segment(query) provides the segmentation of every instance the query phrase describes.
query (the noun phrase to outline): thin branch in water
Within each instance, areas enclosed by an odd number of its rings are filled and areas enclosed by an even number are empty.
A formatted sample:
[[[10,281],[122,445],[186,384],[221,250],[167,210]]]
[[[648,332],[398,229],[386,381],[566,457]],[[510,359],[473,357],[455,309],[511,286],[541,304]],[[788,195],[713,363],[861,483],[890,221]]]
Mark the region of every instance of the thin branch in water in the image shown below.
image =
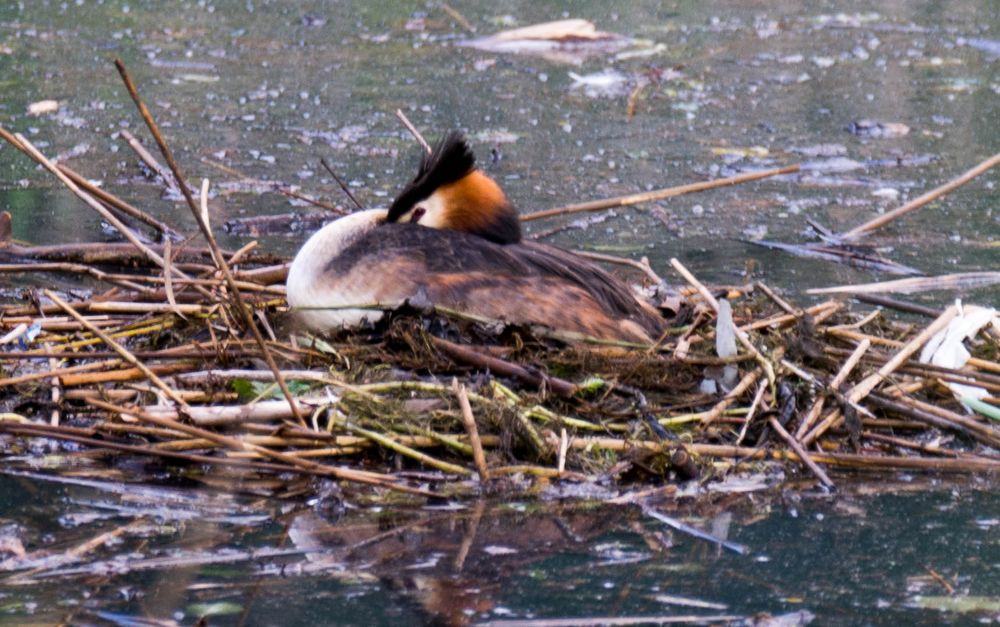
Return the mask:
[[[924,194],[896,209],[851,229],[839,237],[843,239],[855,239],[863,236],[874,230],[923,206],[959,187],[969,182],[983,173],[1000,164],[1000,152],[989,158],[961,175],[942,185]]]
[[[416,140],[424,149],[427,154],[431,154],[433,152],[431,147],[416,128],[410,121],[401,109],[396,109],[395,114],[404,126],[413,136]]]
[[[320,161],[321,165],[326,169],[338,184],[342,190],[353,203],[358,210],[364,210],[364,207],[356,198],[347,185],[338,175],[328,163],[325,158],[321,158]]]
[[[443,11],[462,26],[465,30],[473,34],[476,34],[476,28],[460,13],[455,9],[445,2],[440,5],[441,10]]]
[[[165,185],[170,189],[179,194],[180,192],[177,181],[141,143],[136,137],[126,130],[121,130],[119,134],[135,152],[140,159],[158,176],[162,179]]]
[[[294,191],[287,187],[278,185],[277,191],[284,195],[307,203],[312,205],[340,215],[345,215],[349,213],[342,208],[320,200],[312,198],[303,194]]]
[[[726,178],[689,184],[607,199],[585,202],[537,212],[521,216],[523,222],[556,216],[584,212],[588,212],[626,206],[674,197],[689,193],[708,190],[742,183],[785,174],[795,173],[799,171],[799,165],[793,165],[784,167],[743,174]]]

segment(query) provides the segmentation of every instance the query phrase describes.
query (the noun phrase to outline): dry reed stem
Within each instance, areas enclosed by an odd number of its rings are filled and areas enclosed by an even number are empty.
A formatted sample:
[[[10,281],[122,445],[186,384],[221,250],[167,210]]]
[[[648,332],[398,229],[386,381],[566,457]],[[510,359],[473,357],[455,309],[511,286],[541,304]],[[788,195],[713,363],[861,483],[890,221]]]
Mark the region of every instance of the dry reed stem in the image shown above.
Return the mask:
[[[565,472],[567,455],[569,447],[569,439],[567,431],[564,427],[560,429],[558,454],[557,459],[557,469],[560,475]]]
[[[871,431],[862,431],[862,438],[876,442],[890,444],[896,447],[904,448],[921,452],[933,455],[938,455],[953,458],[964,457],[959,452],[941,448],[936,446],[927,445],[902,438],[882,434]],[[977,456],[966,456],[974,459]]]
[[[871,345],[870,340],[864,339],[858,345],[841,367],[828,386],[828,390],[839,393],[839,388],[843,385],[847,378],[860,361]],[[822,413],[825,398],[821,397],[817,398],[803,419],[795,435],[796,440],[801,440]]]
[[[196,406],[190,407],[185,416],[200,427],[217,427],[244,424],[250,422],[272,422],[284,420],[295,417],[285,400],[262,400],[251,404]],[[142,410],[152,415],[176,420],[181,417],[174,408],[155,406],[143,406]],[[301,413],[310,413],[323,403],[316,402],[312,403],[301,398],[296,400]]]
[[[852,296],[871,295],[889,292],[908,294],[934,290],[964,290],[995,285],[1000,282],[1000,272],[994,271],[976,271],[936,276],[901,279],[873,283],[844,285],[821,288],[813,288],[806,290],[806,294],[848,294]]]
[[[753,181],[778,175],[795,173],[799,171],[799,165],[793,165],[784,167],[739,175],[722,179],[682,185],[653,191],[633,194],[607,199],[586,202],[535,212],[521,216],[521,221],[526,222],[555,216],[594,211],[626,206],[663,199],[695,192],[708,190]]]
[[[154,218],[145,212],[122,200],[107,191],[95,186],[82,176],[63,164],[56,164],[57,168],[73,181],[76,185],[85,190],[90,194],[111,207],[145,223],[158,231],[164,237],[174,237],[178,236],[177,232],[168,225]],[[0,137],[29,157],[34,158],[28,150],[12,135],[0,126]]]
[[[368,429],[352,424],[344,419],[335,418],[331,416],[331,426],[334,424],[350,432],[366,438],[382,447],[400,454],[426,466],[448,473],[463,476],[473,473],[472,471],[462,466],[443,461],[420,451],[414,448],[401,443],[396,439]]]
[[[433,151],[431,147],[421,134],[405,115],[402,110],[397,108],[395,112],[396,116],[416,140],[429,156]]]
[[[52,438],[81,444],[96,450],[102,449],[120,451],[142,456],[154,456],[182,460],[188,462],[227,466],[274,472],[296,472],[310,475],[327,476],[329,473],[300,468],[286,464],[264,463],[242,459],[185,453],[159,449],[155,447],[123,444],[105,439],[98,439],[66,431],[64,427],[55,430],[45,425],[31,424],[13,424],[0,420],[0,431],[23,436]]]
[[[842,235],[841,238],[854,238],[859,237],[927,204],[949,192],[967,183],[1000,163],[1000,152],[987,159],[961,175],[942,185],[926,193],[896,209],[851,229]]]
[[[62,383],[58,377],[51,377],[50,382],[51,389],[50,398],[53,408],[50,414],[50,425],[55,426],[59,426],[60,420],[60,408],[64,392]],[[48,360],[50,370],[57,369],[60,360],[51,356]]]
[[[741,444],[747,432],[758,407],[762,399],[769,386],[764,385],[759,385],[758,388],[745,416],[739,433],[735,442],[738,446]]]
[[[764,292],[770,299],[789,315],[799,318],[803,316],[805,312],[800,308],[793,306],[782,298],[769,287],[769,286],[758,280],[755,284],[757,288]]]
[[[803,448],[796,440],[781,424],[773,415],[768,422],[772,429],[792,448],[809,470],[815,474],[822,484],[828,488],[833,488],[834,485],[832,481],[819,465],[815,463]]]
[[[29,155],[53,174],[69,189],[102,217],[111,224],[136,248],[155,264],[161,268],[165,265],[162,257],[139,240],[126,225],[121,222],[114,214],[109,211],[98,201],[80,188],[39,151],[25,138],[20,134],[15,134],[16,138],[26,150]]]
[[[51,291],[47,289],[43,291],[45,296],[60,306],[68,314],[74,318],[116,352],[126,361],[142,372],[142,374],[162,391],[183,410],[186,411],[190,409],[187,403],[169,386],[164,382],[151,370],[130,352],[98,328],[90,323],[80,315],[68,304]]]
[[[66,375],[112,367],[119,365],[121,362],[117,359],[98,362],[94,362],[65,367],[41,372],[30,373],[22,375],[0,379],[0,388],[18,385],[30,382],[56,377],[62,377]],[[59,357],[63,356],[57,352],[51,354],[51,356]],[[50,356],[50,355],[25,355],[28,357]]]
[[[114,62],[128,91],[163,155],[210,248],[217,267],[222,273],[240,316],[260,347],[263,356],[285,398],[288,402],[299,424],[305,425],[305,419],[299,412],[292,395],[279,369],[251,315],[240,292],[233,275],[217,243],[205,216],[199,209],[172,154],[150,112],[142,100],[123,62],[117,57]]]
[[[642,272],[652,281],[657,285],[663,284],[663,280],[651,267],[648,262],[645,263],[626,258],[598,253],[576,250],[572,252],[578,256],[589,259],[603,262],[630,266]]]
[[[140,159],[157,175],[162,179],[165,186],[176,193],[180,193],[179,184],[167,169],[164,168],[159,162],[141,143],[136,137],[126,130],[120,130],[119,134],[133,150]]]
[[[853,322],[841,325],[836,325],[828,328],[835,329],[860,329],[868,325],[881,316],[881,312],[878,308],[870,312],[861,319]],[[935,311],[935,316],[938,314]]]
[[[956,305],[951,305],[933,322],[916,336],[901,347],[893,357],[875,372],[853,386],[845,395],[848,401],[855,404],[861,401],[880,383],[884,381],[930,339],[935,334],[946,326],[958,313]],[[817,426],[802,439],[802,443],[807,446],[814,442],[836,423],[840,417],[840,411],[836,409],[829,413]]]
[[[464,346],[435,336],[428,336],[430,343],[436,348],[448,355],[453,360],[480,368],[486,369],[503,376],[510,376],[518,379],[527,384],[546,388],[560,396],[569,398],[575,395],[578,390],[576,385],[563,379],[531,371],[519,365],[480,352],[468,346]]]
[[[446,3],[441,3],[440,8],[457,22],[468,32],[474,34],[476,33],[476,28],[460,13],[455,9]]]
[[[847,395],[848,400],[854,403],[858,403],[880,383],[885,380],[917,351],[933,336],[948,325],[948,324],[958,313],[956,305],[951,305],[932,323],[906,344],[884,365],[877,371],[854,386]]]
[[[915,410],[907,414],[914,418],[938,427],[959,431],[983,443],[996,449],[1000,449],[1000,432],[996,431],[992,426],[923,401],[906,396],[895,397],[890,401],[888,397],[879,397],[872,402],[877,405],[897,409],[900,404]]]
[[[762,369],[758,368],[747,373],[735,387],[720,401],[707,412],[703,416],[700,421],[700,428],[703,429],[712,424],[730,405],[741,397],[759,378],[762,373]]]
[[[452,387],[458,400],[465,429],[468,434],[473,453],[474,462],[480,478],[480,482],[484,484],[489,481],[489,473],[482,444],[467,392],[464,385],[459,383],[457,378],[452,378]]]
[[[154,295],[156,294],[139,282],[158,284],[166,283],[162,276],[130,275],[106,272],[88,265],[70,262],[48,262],[46,263],[0,264],[0,273],[18,273],[61,272],[81,274],[87,274],[97,279],[128,288],[141,294]],[[180,277],[175,270],[170,282],[175,285],[192,285],[210,287],[217,287],[225,283],[220,279]],[[284,296],[285,292],[284,287],[269,286],[249,281],[236,281],[241,290]],[[240,276],[255,277],[254,271],[243,271]],[[263,268],[262,270],[273,273],[272,268]],[[158,306],[150,302],[149,306]]]
[[[129,368],[93,373],[69,374],[60,376],[63,385],[67,387],[77,387],[85,385],[142,380],[147,378],[146,372],[138,368]],[[160,364],[147,366],[148,371],[154,373],[158,376],[165,375],[172,375],[184,372],[193,368],[193,363],[173,363],[171,364]]]
[[[969,473],[983,472],[1000,473],[1000,459],[978,457],[974,459],[966,459],[903,457],[811,452],[810,456],[815,462],[844,468],[886,470],[916,470]],[[693,454],[709,458],[740,460],[802,461],[794,451],[771,450],[742,446],[692,443],[684,445]],[[639,448],[656,452],[668,452],[672,445],[661,441],[631,441],[615,438],[584,437],[574,439],[570,446],[577,450],[604,449],[614,451],[625,451]]]
[[[856,341],[867,339],[874,345],[879,345],[891,348],[900,348],[904,343],[900,341],[890,339],[841,328],[831,327],[823,330],[824,333]],[[966,361],[966,366],[993,373],[1000,374],[1000,363],[979,358],[971,357]],[[923,363],[922,367],[930,367]]]
[[[781,314],[767,318],[740,326],[739,328],[744,331],[748,331],[757,330],[765,328],[780,328],[796,321],[798,316],[791,314]],[[815,322],[818,324],[843,308],[843,304],[839,302],[830,300],[805,309],[805,313],[813,316]]]
[[[172,250],[171,241],[167,238],[164,242],[164,266],[163,270],[164,288],[167,300],[172,312],[179,317],[186,320],[177,303],[171,279]]]
[[[136,408],[121,407],[92,398],[88,403],[93,406],[115,414],[127,414],[161,427],[177,430],[192,436],[206,439],[236,451],[252,451],[301,469],[351,482],[360,483],[423,496],[436,496],[434,493],[396,483],[389,475],[323,465],[300,459],[286,453],[247,443],[242,440],[185,424],[175,420],[155,416]]]

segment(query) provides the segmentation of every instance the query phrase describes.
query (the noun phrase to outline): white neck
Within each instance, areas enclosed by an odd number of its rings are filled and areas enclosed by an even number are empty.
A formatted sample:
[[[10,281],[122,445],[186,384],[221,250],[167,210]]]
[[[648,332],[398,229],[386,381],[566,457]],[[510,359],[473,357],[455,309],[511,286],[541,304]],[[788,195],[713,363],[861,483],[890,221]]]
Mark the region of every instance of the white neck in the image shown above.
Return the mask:
[[[382,312],[375,310],[335,309],[346,305],[373,304],[371,292],[357,287],[346,289],[325,272],[330,261],[339,255],[343,250],[383,222],[387,212],[380,209],[357,212],[341,218],[325,226],[310,237],[298,252],[289,270],[287,281],[287,302],[307,327],[316,332],[360,324],[364,319],[374,321],[381,317]]]

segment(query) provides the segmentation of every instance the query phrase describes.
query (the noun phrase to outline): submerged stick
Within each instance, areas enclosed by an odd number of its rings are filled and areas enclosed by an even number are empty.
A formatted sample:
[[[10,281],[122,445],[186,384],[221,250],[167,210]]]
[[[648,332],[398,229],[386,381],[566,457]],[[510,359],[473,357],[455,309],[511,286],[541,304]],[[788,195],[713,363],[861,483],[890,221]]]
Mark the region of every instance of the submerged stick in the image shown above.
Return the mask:
[[[654,201],[695,192],[708,190],[753,181],[778,175],[795,173],[799,171],[799,165],[794,165],[744,174],[726,178],[683,185],[607,199],[584,202],[536,212],[521,216],[521,221],[526,222],[561,215],[565,215],[582,212],[590,212]]]
[[[162,179],[167,187],[179,192],[179,184],[176,180],[155,158],[139,141],[136,137],[126,130],[122,130],[118,133],[129,145],[135,152],[140,159],[158,176]]]
[[[750,552],[749,548],[745,545],[729,541],[703,531],[664,514],[650,507],[643,507],[644,514],[657,520],[676,530],[690,535],[696,538],[711,542],[736,553],[742,555],[748,555]]]
[[[471,33],[476,33],[476,28],[460,13],[455,9],[446,3],[441,3],[440,8],[457,22],[466,30]]]
[[[276,382],[300,424],[305,425],[305,421],[271,353],[246,304],[233,275],[216,241],[213,233],[187,185],[173,156],[149,110],[142,100],[123,62],[117,57],[114,62],[132,99],[150,131],[153,135],[196,221],[212,252],[216,265],[223,275],[244,325],[248,328],[260,347],[264,358],[268,366],[274,374]]]
[[[926,193],[896,209],[851,229],[839,237],[843,239],[858,238],[931,202],[949,192],[967,183],[988,170],[1000,164],[1000,153],[998,153],[969,170],[958,177]]]

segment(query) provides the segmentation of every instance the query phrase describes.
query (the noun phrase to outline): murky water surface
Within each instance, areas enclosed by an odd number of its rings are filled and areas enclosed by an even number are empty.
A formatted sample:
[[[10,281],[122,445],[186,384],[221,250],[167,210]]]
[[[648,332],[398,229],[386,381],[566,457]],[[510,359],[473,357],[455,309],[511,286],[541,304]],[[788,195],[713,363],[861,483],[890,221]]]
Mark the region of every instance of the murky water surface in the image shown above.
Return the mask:
[[[995,497],[989,483],[886,479],[876,490],[846,482],[837,496],[769,489],[752,495],[719,494],[669,500],[658,509],[747,548],[745,556],[672,529],[634,510],[555,502],[473,503],[446,509],[375,508],[345,509],[333,498],[305,504],[202,490],[130,486],[106,480],[69,480],[54,485],[30,476],[5,477],[0,483],[5,548],[17,540],[38,554],[38,568],[8,577],[2,587],[7,624],[131,624],[139,616],[189,624],[199,615],[210,615],[211,624],[354,625],[447,624],[550,617],[704,616],[749,618],[762,613],[826,625],[928,625],[997,617],[1000,574]],[[113,534],[107,546],[88,546],[104,534]]]
[[[561,230],[546,242],[648,259],[663,275],[673,255],[708,282],[743,283],[749,271],[796,298],[806,288],[887,277],[753,247],[740,240],[807,241],[807,216],[839,232],[921,194],[996,152],[1000,143],[1000,16],[991,2],[632,2],[609,9],[607,3],[451,3],[481,34],[566,16],[586,18],[632,40],[574,63],[539,56],[485,52],[458,45],[473,36],[433,3],[219,1],[180,2],[0,2],[0,125],[28,136],[45,153],[186,232],[195,229],[187,211],[141,168],[119,131],[127,130],[152,145],[110,61],[117,55],[126,62],[190,180],[211,179],[213,225],[250,216],[312,210],[273,190],[281,186],[346,206],[342,193],[317,162],[325,156],[367,206],[385,205],[411,175],[420,151],[391,112],[400,107],[430,139],[456,126],[470,133],[479,158],[524,212],[793,163],[805,164],[797,175],[618,210],[582,229]],[[728,497],[702,509],[675,507],[674,515],[719,530],[752,550],[741,557],[665,529],[642,515],[528,504],[447,512],[317,514],[304,505],[219,495],[156,510],[132,488],[110,497],[106,487],[51,485],[20,477],[1,484],[9,534],[33,550],[61,551],[126,525],[120,547],[86,551],[70,565],[40,564],[37,580],[8,582],[1,591],[8,622],[122,623],[140,614],[187,624],[197,614],[215,614],[211,624],[392,624],[560,616],[815,613],[823,624],[936,624],[998,615],[1000,555],[993,483],[908,493],[902,482],[877,495]],[[871,240],[891,259],[929,273],[998,269],[1000,213],[995,172],[878,232]],[[14,214],[14,237],[37,244],[108,238],[88,209],[9,146],[0,146],[0,208]],[[305,234],[264,237],[263,248],[290,255]],[[948,586],[975,603],[940,614]],[[882,124],[893,136],[873,137],[857,130],[865,119]],[[29,104],[57,99],[58,112],[29,117]],[[976,302],[998,302],[996,288],[963,294]],[[536,234],[573,221],[562,218],[530,225]],[[196,511],[196,520],[179,520],[177,511]],[[248,240],[228,235],[224,243],[238,247]]]

